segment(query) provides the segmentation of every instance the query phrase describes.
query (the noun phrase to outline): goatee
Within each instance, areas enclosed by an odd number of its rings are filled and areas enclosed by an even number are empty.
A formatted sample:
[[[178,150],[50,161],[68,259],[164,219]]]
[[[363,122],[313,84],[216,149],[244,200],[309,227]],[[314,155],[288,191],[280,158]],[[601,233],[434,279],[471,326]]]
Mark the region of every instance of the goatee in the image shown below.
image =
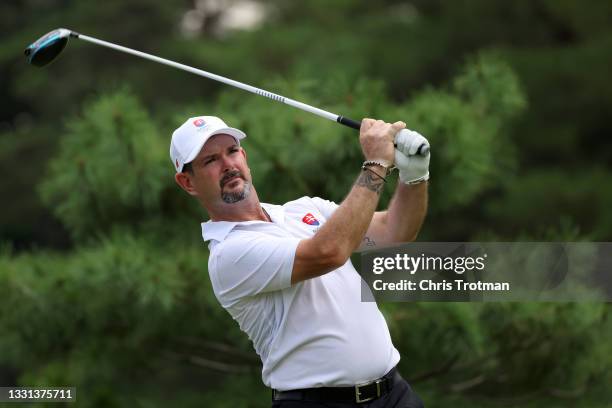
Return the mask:
[[[239,202],[245,199],[249,196],[251,189],[251,184],[245,180],[243,189],[239,191],[229,192],[222,192],[222,200],[226,203],[231,204]]]

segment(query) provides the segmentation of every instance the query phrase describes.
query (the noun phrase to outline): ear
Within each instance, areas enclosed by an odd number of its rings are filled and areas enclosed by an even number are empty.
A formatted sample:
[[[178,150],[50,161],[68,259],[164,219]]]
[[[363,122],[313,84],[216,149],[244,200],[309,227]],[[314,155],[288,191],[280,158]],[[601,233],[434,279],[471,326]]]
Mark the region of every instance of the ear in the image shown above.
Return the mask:
[[[187,172],[175,173],[175,180],[178,185],[189,194],[193,196],[197,195],[195,188],[192,181],[192,175]]]
[[[240,150],[242,154],[246,161],[247,157],[247,154],[244,148],[243,149],[241,145],[240,148]]]

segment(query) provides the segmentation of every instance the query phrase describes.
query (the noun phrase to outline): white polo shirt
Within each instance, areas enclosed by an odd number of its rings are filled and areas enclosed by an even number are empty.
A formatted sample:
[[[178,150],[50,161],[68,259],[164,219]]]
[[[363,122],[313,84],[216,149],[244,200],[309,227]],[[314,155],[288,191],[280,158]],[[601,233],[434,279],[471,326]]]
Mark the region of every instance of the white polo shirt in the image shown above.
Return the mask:
[[[311,237],[331,215],[339,205],[319,198],[304,197],[281,206],[261,203],[273,222],[254,221],[238,222],[207,222],[202,224],[203,239],[210,242],[209,273],[215,295],[221,304],[231,315],[251,340],[263,363],[262,378],[265,385],[278,390],[283,390],[329,386],[347,386],[369,381],[382,376],[398,363],[400,356],[392,343],[385,319],[374,302],[361,302],[361,278],[349,260],[341,267],[322,276],[291,285],[291,276],[296,249],[300,240]]]

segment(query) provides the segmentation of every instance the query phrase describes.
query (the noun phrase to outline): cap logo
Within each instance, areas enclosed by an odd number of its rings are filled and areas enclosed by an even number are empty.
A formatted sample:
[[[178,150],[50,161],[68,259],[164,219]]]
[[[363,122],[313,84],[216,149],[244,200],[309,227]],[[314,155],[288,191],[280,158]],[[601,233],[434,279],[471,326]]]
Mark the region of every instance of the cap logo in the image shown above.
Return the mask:
[[[179,168],[179,164],[177,159],[175,159],[175,163],[177,170]]]
[[[319,225],[319,221],[310,213],[307,213],[302,219],[303,222],[309,225],[315,225],[313,226]]]
[[[205,121],[202,119],[200,118],[193,121],[194,126],[198,127],[198,128],[203,126],[205,125]]]

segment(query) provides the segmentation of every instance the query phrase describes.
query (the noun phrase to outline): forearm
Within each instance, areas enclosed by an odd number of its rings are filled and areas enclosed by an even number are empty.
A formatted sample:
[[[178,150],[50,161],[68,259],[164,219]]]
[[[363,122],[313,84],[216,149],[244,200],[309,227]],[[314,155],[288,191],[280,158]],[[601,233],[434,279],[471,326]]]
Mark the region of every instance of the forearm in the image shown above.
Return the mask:
[[[366,231],[375,211],[384,181],[368,170],[364,170],[360,175],[346,198],[327,221],[311,238],[300,241],[296,250],[293,267],[291,280],[293,284],[325,274],[343,265],[348,259],[354,249],[358,246]]]
[[[414,241],[418,234],[422,225],[427,211],[428,195],[428,182],[423,182],[418,184],[410,185],[399,182],[396,190],[388,208],[385,219],[385,241],[392,243]]]
[[[384,183],[382,179],[366,169],[359,176],[346,198],[312,239],[323,245],[328,246],[333,242],[336,250],[342,257],[347,259],[350,255],[359,245],[367,230],[377,206]]]

